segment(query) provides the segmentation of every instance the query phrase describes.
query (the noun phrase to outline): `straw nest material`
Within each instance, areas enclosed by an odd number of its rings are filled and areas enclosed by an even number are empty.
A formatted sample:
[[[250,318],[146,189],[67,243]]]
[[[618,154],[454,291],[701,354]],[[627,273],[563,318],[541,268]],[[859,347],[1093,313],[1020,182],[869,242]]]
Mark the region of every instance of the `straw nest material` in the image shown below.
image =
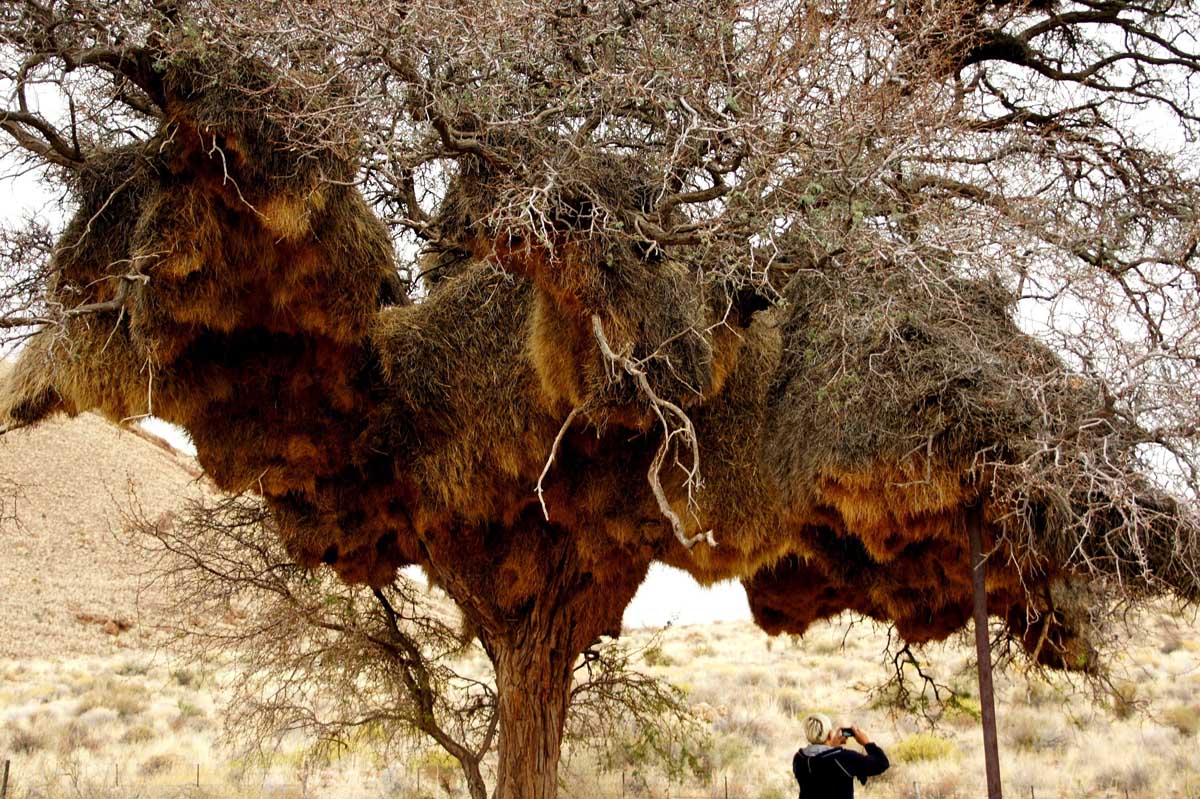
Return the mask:
[[[68,307],[119,299],[114,311],[74,316],[34,337],[0,398],[11,423],[97,408],[116,420],[153,413],[188,429],[207,473],[224,489],[262,494],[290,551],[304,564],[328,563],[347,580],[386,584],[401,565],[420,562],[440,581],[457,581],[507,615],[528,606],[568,563],[592,585],[611,586],[612,603],[594,610],[612,624],[655,558],[686,569],[702,581],[742,577],[757,621],[770,632],[801,632],[814,620],[848,609],[893,621],[911,641],[943,637],[964,625],[971,602],[963,518],[977,506],[985,519],[990,608],[1040,660],[1082,668],[1092,663],[1087,618],[1076,599],[1117,572],[1137,591],[1168,589],[1195,598],[1195,530],[1174,504],[1140,484],[1131,450],[1138,435],[1115,420],[1099,390],[1014,326],[1004,292],[990,283],[887,266],[838,263],[794,275],[783,306],[766,310],[753,296],[728,297],[687,262],[629,240],[594,241],[579,222],[588,213],[635,204],[638,180],[615,179],[565,194],[544,235],[496,228],[491,184],[467,168],[446,201],[438,277],[419,304],[399,295],[387,232],[354,189],[334,179],[354,171],[347,159],[257,117],[212,86],[177,83],[162,131],[144,145],[96,156],[76,186],[81,206],[58,251],[52,297]],[[665,434],[654,399],[688,410],[704,482],[686,479],[693,447],[676,435],[659,474],[665,500],[688,536],[711,532],[718,546],[681,547],[647,479]],[[1073,481],[1099,446],[1110,453],[1099,482]],[[615,160],[595,171],[621,176]]]
[[[943,637],[964,623],[971,611],[971,582],[963,510],[977,504],[985,518],[989,607],[1039,659],[1056,666],[1091,668],[1092,606],[1079,587],[1121,578],[1124,590],[1142,594],[1165,590],[1196,598],[1196,529],[1180,516],[1178,507],[1139,478],[1134,453],[1141,432],[1116,418],[1099,384],[1072,373],[1050,351],[1019,330],[1011,319],[1010,296],[994,283],[880,265],[835,264],[830,270],[799,272],[786,291],[791,310],[782,326],[783,354],[769,394],[765,458],[787,512],[805,518],[809,528],[795,554],[758,572],[746,584],[755,617],[767,630],[801,632],[813,621],[847,609],[894,622],[909,641]]]

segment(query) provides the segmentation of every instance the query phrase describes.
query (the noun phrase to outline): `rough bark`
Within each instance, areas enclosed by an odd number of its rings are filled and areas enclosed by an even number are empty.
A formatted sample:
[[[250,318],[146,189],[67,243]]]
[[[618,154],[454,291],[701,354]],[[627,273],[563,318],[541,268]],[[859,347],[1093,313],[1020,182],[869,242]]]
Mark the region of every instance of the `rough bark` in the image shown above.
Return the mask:
[[[498,750],[497,799],[552,799],[556,796],[559,759],[573,665],[579,653],[560,647],[562,629],[555,630],[554,619],[546,619],[551,623],[525,629],[526,635],[512,646],[503,645],[495,652],[500,716],[500,736]]]
[[[468,793],[472,799],[488,799],[488,794],[487,787],[479,767],[479,759],[474,759],[469,761],[460,760],[460,764],[467,781]]]
[[[649,552],[612,552],[624,566],[597,576],[594,562],[581,559],[575,539],[565,531],[543,521],[533,512],[523,522],[524,545],[537,547],[538,574],[520,575],[528,590],[527,598],[516,605],[499,601],[506,591],[504,571],[489,561],[480,531],[461,529],[451,536],[431,536],[426,539],[427,568],[435,581],[451,595],[477,633],[495,668],[499,709],[498,767],[495,799],[555,799],[561,746],[574,666],[585,649],[603,635],[619,635],[623,612],[645,576],[650,561]]]

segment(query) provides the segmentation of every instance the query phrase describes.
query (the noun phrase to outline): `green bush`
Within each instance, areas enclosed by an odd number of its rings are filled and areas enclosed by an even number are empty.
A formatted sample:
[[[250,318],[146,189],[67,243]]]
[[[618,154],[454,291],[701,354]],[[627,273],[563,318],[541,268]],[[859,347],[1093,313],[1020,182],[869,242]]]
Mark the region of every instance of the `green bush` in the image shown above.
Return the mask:
[[[750,757],[752,750],[750,744],[738,735],[716,735],[713,739],[706,759],[710,761],[710,771],[716,772],[729,770],[746,762]]]
[[[917,733],[901,740],[894,748],[894,757],[897,761],[908,763],[939,760],[956,756],[959,751],[952,741],[929,733]]]
[[[975,697],[965,694],[956,693],[950,696],[944,704],[945,717],[949,722],[966,721],[972,723],[978,723],[982,717],[982,711],[980,701]]]
[[[206,715],[204,710],[200,707],[185,700],[178,700],[177,706],[181,717],[188,718],[204,717]]]
[[[656,644],[648,647],[643,651],[642,655],[645,662],[648,666],[655,667],[655,666],[668,667],[676,665],[676,660],[664,652],[661,646]]]

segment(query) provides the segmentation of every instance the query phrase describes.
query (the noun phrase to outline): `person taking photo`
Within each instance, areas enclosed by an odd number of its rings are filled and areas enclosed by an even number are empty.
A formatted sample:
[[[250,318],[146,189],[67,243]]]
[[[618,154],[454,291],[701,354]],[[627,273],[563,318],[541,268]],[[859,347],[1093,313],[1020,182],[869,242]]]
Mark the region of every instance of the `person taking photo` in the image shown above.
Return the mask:
[[[793,773],[799,785],[799,799],[853,799],[855,778],[865,785],[868,777],[882,774],[890,765],[887,757],[880,747],[871,741],[865,733],[854,725],[835,727],[827,715],[818,713],[807,716],[804,722],[804,732],[810,744],[796,752],[793,759]],[[844,747],[851,737],[865,750],[861,754]]]

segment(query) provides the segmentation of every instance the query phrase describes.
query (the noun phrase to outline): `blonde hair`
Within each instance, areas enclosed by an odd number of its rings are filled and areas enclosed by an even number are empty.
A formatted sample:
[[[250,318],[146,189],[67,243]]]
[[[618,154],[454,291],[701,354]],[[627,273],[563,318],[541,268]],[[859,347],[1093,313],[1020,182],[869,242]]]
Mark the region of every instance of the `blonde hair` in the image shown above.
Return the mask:
[[[806,737],[811,744],[821,744],[826,742],[833,728],[833,724],[831,720],[827,715],[820,713],[815,713],[810,715],[805,719],[803,724]]]

